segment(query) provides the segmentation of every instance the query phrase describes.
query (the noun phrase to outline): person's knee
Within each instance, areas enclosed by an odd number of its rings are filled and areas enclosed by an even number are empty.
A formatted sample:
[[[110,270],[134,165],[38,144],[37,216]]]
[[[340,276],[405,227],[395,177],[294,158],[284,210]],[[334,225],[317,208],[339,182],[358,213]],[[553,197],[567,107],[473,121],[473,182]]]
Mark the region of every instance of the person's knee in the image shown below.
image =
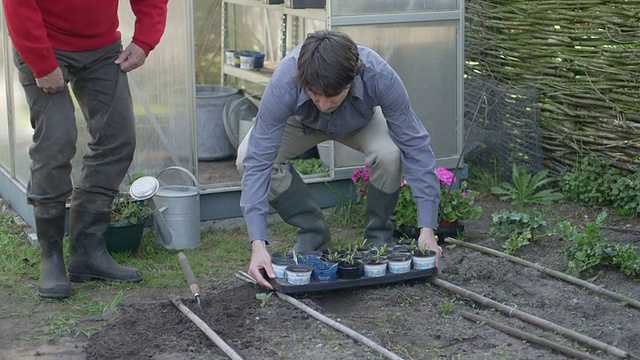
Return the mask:
[[[376,155],[376,165],[380,171],[390,174],[396,174],[400,173],[401,169],[401,159],[400,150],[396,147],[390,148]]]
[[[397,147],[387,149],[387,150],[376,155],[373,164],[371,164],[370,179],[373,185],[386,192],[393,192],[399,188],[400,184],[402,169],[400,151]]]

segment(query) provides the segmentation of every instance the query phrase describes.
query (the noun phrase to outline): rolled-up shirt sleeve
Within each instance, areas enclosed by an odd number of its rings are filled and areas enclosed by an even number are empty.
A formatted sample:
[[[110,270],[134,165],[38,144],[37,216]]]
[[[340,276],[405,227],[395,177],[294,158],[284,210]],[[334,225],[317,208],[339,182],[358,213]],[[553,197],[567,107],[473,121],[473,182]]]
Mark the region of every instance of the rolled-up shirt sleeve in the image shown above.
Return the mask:
[[[285,58],[279,64],[264,92],[256,118],[248,140],[248,147],[243,163],[244,173],[242,179],[242,190],[240,205],[247,227],[250,240],[268,240],[267,216],[269,209],[268,197],[270,186],[271,171],[278,152],[288,118],[292,115],[295,108],[297,88],[295,84],[296,62],[294,58]]]

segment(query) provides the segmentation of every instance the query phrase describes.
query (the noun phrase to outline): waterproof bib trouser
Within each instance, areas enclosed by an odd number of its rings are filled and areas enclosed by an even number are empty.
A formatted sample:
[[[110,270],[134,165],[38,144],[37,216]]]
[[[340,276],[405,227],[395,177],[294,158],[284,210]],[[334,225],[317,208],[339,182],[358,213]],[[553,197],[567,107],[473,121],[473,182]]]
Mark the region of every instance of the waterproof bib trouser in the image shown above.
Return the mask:
[[[368,245],[376,245],[389,244],[393,243],[393,234],[396,227],[390,219],[396,207],[399,195],[399,190],[392,193],[387,193],[381,190],[369,183],[367,191],[367,200],[365,213],[367,222],[364,235]]]
[[[329,229],[325,221],[324,216],[313,195],[296,170],[289,166],[289,170],[292,176],[291,183],[288,189],[283,192],[270,202],[270,204],[286,223],[299,228],[297,235],[297,243],[294,248],[297,251],[302,251],[321,250],[327,248],[331,242],[331,237]]]

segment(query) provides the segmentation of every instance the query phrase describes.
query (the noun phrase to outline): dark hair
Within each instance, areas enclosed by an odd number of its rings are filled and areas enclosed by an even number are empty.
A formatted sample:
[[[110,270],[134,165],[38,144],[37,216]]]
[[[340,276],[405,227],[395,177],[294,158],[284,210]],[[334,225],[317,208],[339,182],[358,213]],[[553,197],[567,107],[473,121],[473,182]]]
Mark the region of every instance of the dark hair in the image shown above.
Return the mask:
[[[347,35],[338,31],[326,30],[320,30],[315,32],[308,34],[302,45],[297,65],[297,77],[303,89],[308,90],[316,94],[332,97],[337,95],[352,83],[361,68],[359,53],[356,43]]]

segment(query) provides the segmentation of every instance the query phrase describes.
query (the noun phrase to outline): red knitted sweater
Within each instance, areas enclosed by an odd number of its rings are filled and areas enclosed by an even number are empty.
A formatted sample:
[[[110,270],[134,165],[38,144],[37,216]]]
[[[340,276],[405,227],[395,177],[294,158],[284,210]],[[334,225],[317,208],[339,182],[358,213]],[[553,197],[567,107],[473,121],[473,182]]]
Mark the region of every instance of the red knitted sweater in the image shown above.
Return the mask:
[[[6,20],[10,36],[16,49],[22,58],[30,67],[37,78],[50,74],[58,65],[52,49],[68,51],[81,51],[94,50],[111,44],[120,38],[117,0],[3,0]],[[131,6],[136,18],[133,42],[144,50],[147,55],[158,43],[165,29],[168,0],[130,0]]]

